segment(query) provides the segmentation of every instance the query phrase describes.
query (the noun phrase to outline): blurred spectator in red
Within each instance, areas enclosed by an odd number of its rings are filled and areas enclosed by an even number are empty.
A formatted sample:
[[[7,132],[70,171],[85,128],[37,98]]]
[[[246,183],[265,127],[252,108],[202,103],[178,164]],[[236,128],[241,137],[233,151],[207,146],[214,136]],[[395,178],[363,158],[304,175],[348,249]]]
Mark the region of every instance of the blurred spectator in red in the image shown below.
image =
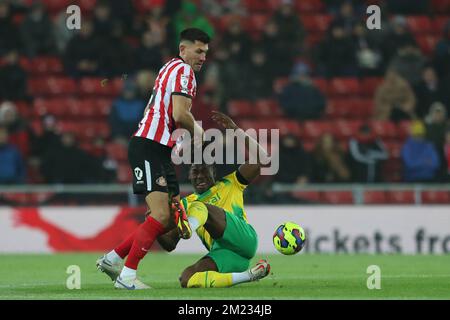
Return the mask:
[[[350,35],[346,34],[345,30],[342,25],[335,24],[330,28],[326,37],[319,44],[316,59],[316,63],[318,67],[319,74],[329,77],[357,76],[357,64],[355,54],[356,50],[355,45]]]
[[[21,100],[29,100],[30,98],[27,93],[27,74],[20,65],[19,60],[19,56],[17,51],[14,50],[7,53],[4,60],[4,64],[0,68],[0,100],[10,100],[14,101]]]
[[[67,73],[74,77],[91,76],[99,75],[99,66],[101,51],[102,51],[97,40],[93,37],[93,25],[91,21],[87,20],[83,20],[80,32],[71,39],[67,45],[64,56],[64,62]]]
[[[136,85],[132,79],[128,79],[124,85],[123,91],[121,96],[114,100],[110,113],[109,121],[111,129],[111,133],[113,138],[124,141],[128,141],[131,136],[137,129],[138,124],[143,115],[144,110],[146,106],[146,102],[138,98]]]
[[[323,134],[317,142],[312,155],[312,182],[323,183],[336,183],[349,182],[351,178],[351,173],[345,159],[345,153],[330,133]]]
[[[397,53],[390,62],[388,67],[394,70],[400,74],[403,78],[409,82],[412,87],[417,86],[421,80],[422,71],[425,66],[426,62],[425,58],[418,47],[414,45],[408,45],[399,47]]]
[[[237,63],[244,64],[248,63],[250,55],[251,43],[251,39],[249,36],[242,28],[241,22],[239,17],[235,15],[229,22],[226,30],[223,34],[221,43],[228,49],[230,54],[229,58],[234,60]]]
[[[445,26],[442,39],[439,41],[435,48],[433,59],[436,69],[441,80],[445,79],[447,83],[450,83],[450,19]]]
[[[18,149],[13,145],[8,142],[8,129],[4,126],[0,124],[0,184],[16,184],[25,182],[25,167],[23,162],[23,158]]]
[[[416,99],[413,91],[409,83],[405,80],[396,72],[392,70],[388,70],[382,84],[377,89],[375,95],[375,119],[380,120],[387,120],[398,121],[406,119],[413,119],[416,117],[415,113]]]
[[[277,26],[280,40],[286,44],[285,58],[291,61],[299,53],[303,46],[303,44],[306,34],[304,27],[294,7],[294,0],[282,0],[279,8],[275,12],[271,18]]]
[[[355,44],[355,53],[360,75],[363,76],[376,76],[380,75],[383,71],[383,66],[382,55],[379,49],[379,45],[374,38],[370,36],[372,34],[368,32],[365,25],[361,23],[356,23],[353,29],[353,40]]]
[[[9,141],[10,143],[15,145],[19,150],[21,152],[22,156],[26,158],[30,153],[32,144],[35,138],[34,133],[29,126],[25,120],[20,116],[14,103],[10,102],[3,102],[0,106],[0,125],[4,126],[8,129]]]
[[[388,159],[388,153],[382,141],[376,137],[369,126],[366,124],[361,126],[356,137],[351,138],[349,142],[349,166],[351,167],[352,175],[352,182],[369,183],[381,182],[381,169],[382,161]]]
[[[312,174],[311,169],[311,157],[303,148],[302,144],[296,136],[291,134],[288,134],[281,137],[279,150],[280,160],[279,158],[280,163],[279,170],[275,178],[277,182],[285,183],[304,184],[310,182]]]
[[[404,182],[431,182],[435,181],[438,170],[440,166],[440,161],[439,156],[433,144],[425,140],[426,130],[425,125],[420,121],[414,121],[411,126],[410,132],[410,136],[401,149],[401,157],[403,162],[404,176]]]
[[[208,34],[212,39],[215,33],[213,25],[209,22],[207,18],[199,12],[196,5],[188,1],[183,1],[181,5],[181,9],[175,16],[173,21],[173,28],[174,34],[172,46],[178,49],[179,39],[180,32],[189,27],[198,28],[202,30]]]
[[[24,43],[26,53],[29,57],[33,57],[41,55],[52,55],[56,53],[56,46],[55,42],[53,24],[48,15],[43,4],[39,1],[34,1],[31,6],[29,12],[20,26],[22,39]]]
[[[440,161],[441,165],[441,169],[438,176],[443,177],[445,176],[445,157],[444,152],[445,136],[446,130],[448,126],[447,121],[447,112],[445,106],[440,102],[435,102],[431,105],[429,113],[425,119],[426,127],[426,139],[431,142],[432,142],[439,156]]]
[[[417,45],[414,37],[408,28],[406,18],[402,16],[396,16],[391,20],[389,29],[390,29],[382,43],[383,61],[390,61],[394,55],[398,52],[398,49],[406,46]]]
[[[441,101],[445,106],[450,107],[450,93],[448,89],[450,84],[445,83],[439,79],[435,70],[432,66],[428,66],[423,69],[422,74],[422,78],[419,84],[415,87],[415,91],[417,99],[417,115],[423,119],[428,113],[432,103]],[[446,113],[450,113],[450,109],[449,108]]]
[[[304,63],[297,63],[294,67],[291,74],[289,84],[286,85],[279,96],[280,105],[287,116],[300,120],[318,119],[322,117],[324,111],[326,106],[326,101],[324,96],[314,84],[309,76],[309,67]]]
[[[79,183],[90,183],[111,182],[103,180],[105,176],[105,169],[102,164],[102,160],[91,155],[79,148],[76,141],[74,134],[69,132],[64,132],[61,137],[61,144],[57,147],[48,150],[42,159],[41,166],[41,170],[47,183],[64,183],[68,184]]]
[[[12,16],[10,8],[10,5],[8,1],[0,1],[0,57],[9,52],[13,50],[21,50],[23,45],[19,33],[18,29],[15,25],[12,20]]]

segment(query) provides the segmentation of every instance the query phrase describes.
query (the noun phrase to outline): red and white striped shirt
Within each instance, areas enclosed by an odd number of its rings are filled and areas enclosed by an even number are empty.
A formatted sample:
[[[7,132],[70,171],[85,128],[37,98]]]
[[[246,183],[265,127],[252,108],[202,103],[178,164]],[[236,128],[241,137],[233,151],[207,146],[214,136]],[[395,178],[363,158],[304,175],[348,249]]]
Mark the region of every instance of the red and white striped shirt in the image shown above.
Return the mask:
[[[171,139],[171,134],[176,128],[175,122],[173,118],[173,108],[171,96],[175,94],[183,95],[194,99],[196,92],[196,81],[194,73],[191,67],[180,58],[173,58],[161,68],[155,82],[152,95],[147,106],[149,107],[142,120],[140,121],[139,128],[134,136],[146,138],[171,147],[176,143]]]

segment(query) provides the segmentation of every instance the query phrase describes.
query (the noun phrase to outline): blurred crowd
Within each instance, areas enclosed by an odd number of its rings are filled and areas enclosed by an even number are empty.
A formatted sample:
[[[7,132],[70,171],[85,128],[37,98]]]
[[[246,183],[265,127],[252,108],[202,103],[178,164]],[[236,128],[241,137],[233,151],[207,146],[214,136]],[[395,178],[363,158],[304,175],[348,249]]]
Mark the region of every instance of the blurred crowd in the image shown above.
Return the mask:
[[[91,76],[105,78],[122,77],[124,81],[121,95],[113,101],[108,118],[112,135],[106,139],[125,145],[136,128],[151,93],[151,89],[158,70],[167,59],[177,54],[178,33],[189,26],[201,28],[213,38],[206,67],[198,75],[198,95],[194,103],[194,115],[210,127],[209,111],[214,109],[226,112],[229,101],[240,99],[255,101],[264,98],[277,100],[285,116],[299,121],[324,119],[328,96],[311,80],[316,77],[384,77],[373,98],[375,107],[373,120],[411,121],[409,138],[401,146],[402,182],[448,182],[450,178],[450,132],[448,116],[450,108],[450,21],[445,25],[440,39],[429,55],[423,53],[409,29],[406,16],[430,13],[430,1],[378,1],[382,11],[382,30],[368,30],[365,25],[367,1],[323,0],[325,13],[332,16],[324,36],[313,43],[306,42],[308,34],[293,0],[280,0],[257,35],[247,32],[244,23],[249,11],[241,0],[160,1],[144,13],[138,14],[134,0],[97,0],[92,11],[82,17],[81,31],[67,30],[65,10],[52,18],[41,1],[0,0],[0,115],[0,184],[26,183],[30,176],[38,175],[43,183],[85,183],[113,182],[117,180],[117,163],[104,152],[105,139],[96,138],[89,153],[81,147],[72,132],[58,132],[57,119],[49,114],[42,118],[43,133],[37,134],[17,108],[15,101],[32,102],[34,98],[27,89],[28,76],[19,63],[20,57],[56,56],[62,59],[65,73],[75,79]],[[381,167],[389,155],[385,145],[368,124],[363,124],[344,148],[331,133],[322,135],[310,150],[306,151],[298,136],[289,134],[282,137],[280,143],[280,173],[269,182],[310,183],[383,182]],[[274,89],[274,80],[280,78],[289,79],[280,90]],[[18,13],[24,17],[19,22],[13,19]]]

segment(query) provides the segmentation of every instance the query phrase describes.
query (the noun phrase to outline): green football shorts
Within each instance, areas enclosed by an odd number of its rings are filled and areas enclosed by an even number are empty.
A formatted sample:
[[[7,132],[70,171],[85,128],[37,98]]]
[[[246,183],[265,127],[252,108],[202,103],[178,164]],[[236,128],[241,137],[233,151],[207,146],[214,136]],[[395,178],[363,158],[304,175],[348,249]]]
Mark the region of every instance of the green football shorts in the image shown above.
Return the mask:
[[[241,217],[229,213],[225,211],[226,217],[226,227],[223,235],[221,239],[214,240],[212,244],[210,252],[206,256],[211,258],[216,264],[219,272],[223,273],[238,272],[242,272],[248,269],[250,264],[251,259],[255,256],[258,244],[258,238],[254,228]]]

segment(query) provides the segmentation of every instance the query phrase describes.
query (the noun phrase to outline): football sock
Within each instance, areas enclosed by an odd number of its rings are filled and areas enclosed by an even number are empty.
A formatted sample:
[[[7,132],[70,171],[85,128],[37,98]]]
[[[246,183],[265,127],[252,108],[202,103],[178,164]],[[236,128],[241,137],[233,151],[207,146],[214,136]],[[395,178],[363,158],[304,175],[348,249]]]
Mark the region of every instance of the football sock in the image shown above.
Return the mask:
[[[124,266],[121,272],[120,277],[122,279],[135,279],[136,277],[136,270],[134,269],[129,268],[125,266]]]
[[[106,254],[106,258],[111,262],[114,264],[115,264],[119,263],[123,261],[123,258],[117,254],[118,253],[114,250],[113,250]]]
[[[229,287],[233,285],[232,274],[230,273],[221,273],[214,271],[206,271],[202,272],[197,272],[191,276],[192,277],[188,280],[187,287],[190,288],[212,288],[214,287],[218,288]]]
[[[206,223],[208,215],[208,210],[205,204],[199,201],[193,201],[188,207],[187,213],[188,217],[188,220],[192,230],[195,231]]]
[[[131,234],[120,244],[112,251],[110,252],[114,252],[122,259],[124,259],[128,254],[132,246],[137,230]],[[112,260],[108,256],[108,259]]]
[[[141,259],[142,260],[154,242],[156,238],[164,232],[164,228],[162,224],[150,216],[138,227],[132,246],[129,253],[125,263],[125,267],[136,270]]]
[[[236,284],[247,282],[250,282],[251,280],[250,272],[248,270],[243,272],[237,273],[232,273],[232,279],[233,285]]]

